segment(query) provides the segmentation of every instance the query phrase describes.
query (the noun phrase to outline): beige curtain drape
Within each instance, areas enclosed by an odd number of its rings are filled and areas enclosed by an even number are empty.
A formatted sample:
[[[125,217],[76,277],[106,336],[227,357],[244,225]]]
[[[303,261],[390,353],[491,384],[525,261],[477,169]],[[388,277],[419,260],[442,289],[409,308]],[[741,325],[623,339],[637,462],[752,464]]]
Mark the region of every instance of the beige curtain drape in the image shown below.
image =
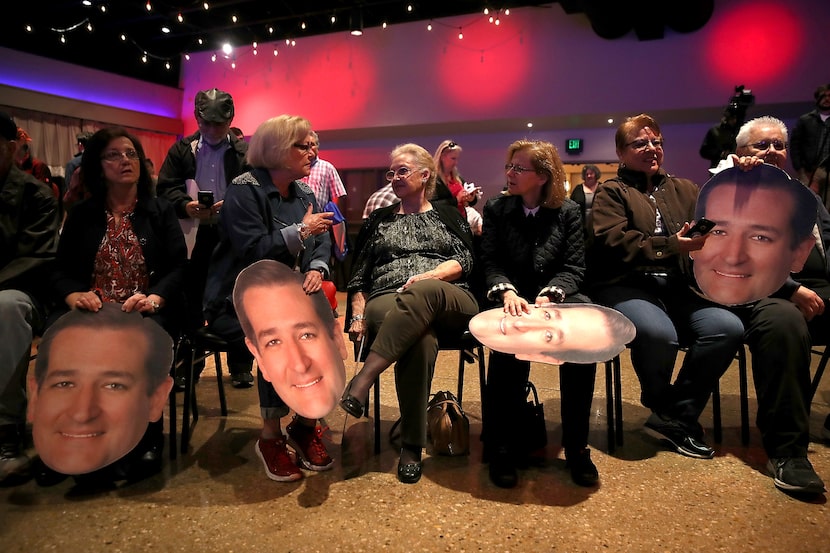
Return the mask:
[[[79,132],[88,131],[93,132],[111,125],[99,122],[40,112],[0,106],[0,110],[5,111],[13,117],[18,126],[24,129],[32,139],[30,147],[33,156],[45,162],[49,167],[54,177],[64,177],[65,164],[77,153],[77,142],[76,137]],[[155,132],[127,127],[129,131],[136,135],[140,141],[148,158],[152,159],[158,172],[169,148],[178,139],[176,135]]]

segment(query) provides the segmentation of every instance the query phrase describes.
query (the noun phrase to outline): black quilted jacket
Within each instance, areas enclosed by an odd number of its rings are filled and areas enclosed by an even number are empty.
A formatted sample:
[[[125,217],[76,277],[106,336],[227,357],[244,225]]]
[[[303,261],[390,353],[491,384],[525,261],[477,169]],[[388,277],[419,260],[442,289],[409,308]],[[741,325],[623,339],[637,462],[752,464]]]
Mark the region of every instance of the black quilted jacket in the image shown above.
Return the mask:
[[[520,296],[532,303],[540,290],[547,286],[558,286],[569,296],[575,294],[582,284],[585,272],[584,239],[581,209],[576,202],[566,198],[562,207],[558,209],[540,208],[535,218],[525,217],[520,196],[501,196],[487,201],[483,213],[483,230],[480,251],[480,268],[483,272],[485,292],[500,283],[509,283],[516,287]]]

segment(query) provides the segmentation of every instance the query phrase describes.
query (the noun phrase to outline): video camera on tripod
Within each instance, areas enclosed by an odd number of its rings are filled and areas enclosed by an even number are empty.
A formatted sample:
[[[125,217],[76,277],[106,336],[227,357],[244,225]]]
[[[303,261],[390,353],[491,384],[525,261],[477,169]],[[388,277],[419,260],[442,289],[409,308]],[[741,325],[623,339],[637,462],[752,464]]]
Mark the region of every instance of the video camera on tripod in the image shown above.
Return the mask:
[[[749,89],[746,89],[744,85],[737,85],[734,90],[734,94],[731,99],[725,110],[726,113],[734,114],[737,120],[736,127],[739,128],[745,121],[747,109],[755,104],[755,97]]]

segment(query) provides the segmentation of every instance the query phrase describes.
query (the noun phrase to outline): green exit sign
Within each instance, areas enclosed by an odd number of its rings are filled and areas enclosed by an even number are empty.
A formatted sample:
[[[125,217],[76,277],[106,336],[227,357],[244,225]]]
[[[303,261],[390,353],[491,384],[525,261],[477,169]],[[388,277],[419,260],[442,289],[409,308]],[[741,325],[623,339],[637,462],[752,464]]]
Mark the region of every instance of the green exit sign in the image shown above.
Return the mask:
[[[583,139],[579,138],[570,138],[566,140],[566,152],[569,154],[577,154],[582,152],[583,148]]]

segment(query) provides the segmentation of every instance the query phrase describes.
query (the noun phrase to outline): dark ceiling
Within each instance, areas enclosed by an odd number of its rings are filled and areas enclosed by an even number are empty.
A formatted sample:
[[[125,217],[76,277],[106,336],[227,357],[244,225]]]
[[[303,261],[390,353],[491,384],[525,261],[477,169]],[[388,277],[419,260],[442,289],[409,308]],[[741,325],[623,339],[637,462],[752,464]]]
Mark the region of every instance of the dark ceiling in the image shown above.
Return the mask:
[[[446,0],[438,2],[416,1],[368,0],[361,2],[334,0],[206,0],[210,10],[204,10],[204,0],[91,0],[88,7],[80,0],[25,0],[18,4],[24,15],[0,19],[0,46],[24,51],[33,54],[171,86],[178,86],[180,55],[187,52],[219,50],[224,42],[239,46],[334,32],[348,32],[354,8],[361,8],[364,28],[378,27],[384,22],[392,24],[481,12],[485,4],[484,0]],[[511,7],[547,4],[551,2],[513,2],[504,4]],[[170,28],[169,34],[160,30],[166,25]],[[146,51],[147,62],[140,60]],[[149,12],[145,7],[148,3],[153,7]],[[91,22],[92,32],[86,28]]]
[[[491,10],[557,4],[567,13],[585,13],[599,36],[606,39],[619,38],[633,29],[641,40],[662,39],[664,27],[668,26],[679,32],[690,32],[703,26],[712,14],[714,0],[686,0],[667,14],[660,8],[665,2],[628,3],[615,0],[561,0],[557,2],[504,2],[488,0],[455,0],[431,1],[371,0],[349,2],[338,0],[299,1],[295,0],[97,0],[25,0],[15,5],[24,14],[0,18],[0,46],[96,69],[170,86],[178,86],[181,55],[188,52],[218,51],[225,42],[240,46],[335,32],[348,32],[357,13],[361,14],[365,28],[469,14],[481,13],[487,5]],[[170,33],[161,31],[166,25]]]

